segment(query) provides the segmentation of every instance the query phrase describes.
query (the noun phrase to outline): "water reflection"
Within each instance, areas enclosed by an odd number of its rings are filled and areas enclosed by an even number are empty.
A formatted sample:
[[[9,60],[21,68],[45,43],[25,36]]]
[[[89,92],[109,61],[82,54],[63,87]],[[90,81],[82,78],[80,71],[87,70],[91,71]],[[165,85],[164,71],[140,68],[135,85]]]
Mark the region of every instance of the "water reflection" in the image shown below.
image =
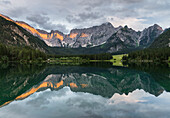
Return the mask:
[[[30,88],[44,80],[44,78],[40,75],[43,74],[45,72],[44,68],[46,67],[44,66],[30,65],[26,65],[10,64],[10,66],[3,66],[6,64],[4,64],[0,66],[0,105],[10,102],[10,101],[15,99],[18,96],[30,89]]]
[[[0,116],[4,118],[10,118],[14,116],[18,118],[54,118],[58,117],[69,118],[81,117],[88,118],[111,118],[116,117],[120,118],[124,117],[129,118],[168,118],[170,117],[169,112],[170,111],[169,107],[170,103],[169,100],[170,94],[166,92],[165,92],[158,97],[157,98],[154,96],[142,90],[136,90],[131,93],[127,95],[124,94],[122,95],[116,93],[110,99],[102,97],[102,96],[90,94],[89,93],[77,92],[72,92],[69,87],[64,87],[64,88],[57,91],[51,91],[50,89],[33,94],[29,97],[21,101],[17,101],[13,102],[9,105],[2,108],[1,108],[0,112]]]
[[[103,117],[107,118],[114,117],[126,117],[130,118],[141,117],[163,117],[168,118],[170,109],[169,105],[170,105],[169,99],[170,95],[167,91],[170,91],[168,86],[170,78],[169,79],[170,72],[167,68],[162,72],[156,69],[142,70],[138,68],[110,67],[105,68],[97,67],[71,66],[48,66],[44,65],[38,66],[37,65],[25,66],[16,65],[11,67],[7,67],[0,69],[1,75],[0,81],[2,89],[0,89],[0,101],[1,105],[0,112],[0,116],[6,118],[10,118],[14,115],[18,118],[27,118],[31,117],[42,118],[65,117],[63,118],[72,117],[91,117],[97,118]],[[6,114],[10,112],[10,114]],[[163,68],[160,69],[164,70]]]

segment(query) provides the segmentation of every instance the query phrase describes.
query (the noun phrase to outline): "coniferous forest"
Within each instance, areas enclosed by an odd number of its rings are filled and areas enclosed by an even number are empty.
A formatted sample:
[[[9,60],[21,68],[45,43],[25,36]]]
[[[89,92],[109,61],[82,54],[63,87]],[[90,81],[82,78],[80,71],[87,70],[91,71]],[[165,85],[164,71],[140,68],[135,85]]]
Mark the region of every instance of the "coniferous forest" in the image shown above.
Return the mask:
[[[146,60],[150,61],[148,60],[155,62],[160,62],[167,61],[169,59],[170,55],[170,48],[150,48],[142,50],[129,53],[128,56],[124,56],[123,59],[124,60],[132,61],[136,60],[140,60],[143,61],[141,60],[145,61],[143,60],[148,61]]]
[[[45,53],[38,50],[33,49],[30,47],[21,47],[11,46],[7,46],[3,44],[0,44],[0,60],[1,62],[14,61],[23,61],[38,60],[44,60],[48,57],[47,56]]]
[[[72,57],[78,57],[82,59],[91,60],[110,60],[112,58],[112,54],[108,53],[99,54],[91,55],[73,55],[69,56],[55,55],[49,55],[37,49],[32,49],[32,48],[27,46],[21,47],[11,46],[7,46],[3,44],[0,44],[0,62],[5,62],[12,61],[16,62],[17,61],[21,62],[22,61],[27,62],[32,61],[36,61],[41,62],[43,60],[47,60],[49,58],[64,58],[69,60],[70,59],[75,59]]]

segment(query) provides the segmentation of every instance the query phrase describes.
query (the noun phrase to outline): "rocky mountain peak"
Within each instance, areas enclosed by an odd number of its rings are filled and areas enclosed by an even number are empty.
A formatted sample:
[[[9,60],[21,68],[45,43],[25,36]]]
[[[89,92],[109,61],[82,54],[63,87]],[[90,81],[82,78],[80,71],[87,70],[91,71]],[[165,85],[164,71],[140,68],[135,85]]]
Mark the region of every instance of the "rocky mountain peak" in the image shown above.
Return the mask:
[[[142,46],[148,46],[152,44],[155,38],[156,39],[162,32],[163,34],[163,30],[162,27],[158,26],[160,25],[155,24],[154,25],[144,29],[141,33],[140,39],[139,39],[141,47]]]
[[[138,31],[138,32],[127,26],[127,25],[123,27],[121,26],[114,28],[114,26],[109,22],[106,23],[103,23],[102,25],[90,27],[91,28],[77,29],[72,29],[68,35],[64,35],[62,32],[55,30],[57,31],[51,31],[51,35],[53,32],[54,36],[53,37],[51,36],[52,37],[48,40],[45,40],[45,41],[49,46],[66,47],[76,48],[81,47],[93,47],[101,45],[107,42],[107,41],[112,35],[116,33],[116,38],[123,42],[127,45],[131,47],[146,46],[150,45],[153,41],[154,39],[160,35],[163,30],[162,29],[159,25],[155,24],[143,30],[142,32]],[[57,37],[56,35],[57,33]]]
[[[35,29],[40,33],[44,34],[48,34],[48,32],[44,30],[39,29]]]
[[[123,27],[126,29],[128,29],[128,26],[126,25]]]
[[[163,31],[162,26],[161,28],[158,24],[154,24],[154,25],[149,27],[148,29],[152,30],[156,30]]]
[[[154,24],[153,27],[157,27],[162,29],[163,28],[158,25],[158,24]]]
[[[106,26],[115,27],[109,22],[105,22],[107,23],[104,23],[100,26]]]
[[[83,47],[92,47],[103,44],[104,43],[105,43],[110,36],[117,31],[112,25],[112,24],[108,22],[103,24],[102,25],[90,27],[91,28],[77,29],[73,29],[69,32],[71,33],[67,35],[66,36],[62,42],[64,48],[65,47],[70,47],[74,48]]]

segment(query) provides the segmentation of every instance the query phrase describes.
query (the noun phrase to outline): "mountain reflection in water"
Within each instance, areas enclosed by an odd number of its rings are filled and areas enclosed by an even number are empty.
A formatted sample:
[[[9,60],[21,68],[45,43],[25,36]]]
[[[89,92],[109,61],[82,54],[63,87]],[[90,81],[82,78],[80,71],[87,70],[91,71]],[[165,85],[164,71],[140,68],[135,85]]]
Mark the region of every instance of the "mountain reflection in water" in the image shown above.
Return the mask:
[[[59,117],[91,117],[97,118],[104,117],[108,118],[113,117],[143,117],[161,117],[161,115],[164,117],[169,117],[170,107],[169,108],[170,102],[168,99],[170,96],[169,92],[169,87],[166,85],[170,83],[170,77],[169,79],[170,71],[166,68],[164,72],[158,71],[147,71],[129,68],[119,67],[104,67],[106,68],[98,67],[70,66],[37,66],[31,65],[27,66],[21,65],[14,66],[5,68],[6,69],[0,69],[1,74],[0,79],[1,86],[0,93],[0,102],[1,106],[0,111],[0,116],[5,118],[9,118],[13,116],[12,114],[16,114],[17,118],[22,118],[22,115],[26,114],[25,118],[34,117],[39,118],[43,118],[50,117],[48,118]],[[10,115],[6,113],[8,112],[12,113]],[[145,115],[143,116],[143,112]]]

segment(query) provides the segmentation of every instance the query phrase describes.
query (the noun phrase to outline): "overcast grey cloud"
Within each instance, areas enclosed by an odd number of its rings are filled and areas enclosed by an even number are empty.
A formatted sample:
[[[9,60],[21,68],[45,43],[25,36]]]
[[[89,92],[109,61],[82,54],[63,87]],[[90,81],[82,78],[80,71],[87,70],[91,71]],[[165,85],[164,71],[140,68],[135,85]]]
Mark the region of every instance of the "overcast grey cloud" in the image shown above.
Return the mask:
[[[4,14],[16,20],[21,20],[26,22],[29,24],[34,24],[34,28],[41,28],[47,30],[53,29],[54,30],[58,30],[62,31],[66,33],[73,28],[90,27],[94,25],[99,25],[105,22],[110,22],[116,27],[120,25],[127,25],[132,28],[136,30],[142,30],[147,27],[154,24],[158,24],[164,28],[170,27],[170,0],[64,0],[66,1],[60,0],[21,0],[0,0],[0,13]],[[35,18],[36,14],[39,18]]]
[[[80,13],[77,15],[68,15],[66,18],[66,20],[70,23],[81,23],[86,22],[92,20],[96,20],[102,17],[103,16],[99,14],[101,13],[96,12],[94,13],[92,12],[88,13],[82,12],[84,13]]]
[[[37,25],[39,26],[37,27],[47,30],[55,30],[56,29],[60,31],[67,32],[70,30],[66,29],[66,26],[61,24],[53,24],[50,20],[50,18],[46,15],[48,14],[43,13],[43,15],[38,14],[34,15],[33,15],[26,17],[26,19]]]
[[[6,4],[10,4],[12,3],[8,0],[2,0],[1,2],[0,0],[1,3]]]

